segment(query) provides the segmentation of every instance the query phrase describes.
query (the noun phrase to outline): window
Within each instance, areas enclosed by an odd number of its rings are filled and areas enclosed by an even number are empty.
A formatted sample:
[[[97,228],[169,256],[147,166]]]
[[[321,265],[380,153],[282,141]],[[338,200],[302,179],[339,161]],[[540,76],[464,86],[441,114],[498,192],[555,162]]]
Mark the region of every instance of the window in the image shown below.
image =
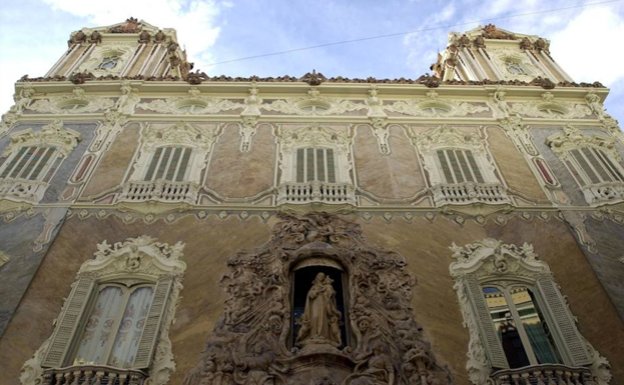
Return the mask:
[[[136,377],[138,384],[149,378],[156,385],[167,384],[174,363],[170,343],[166,334],[174,316],[175,306],[181,287],[181,278],[187,266],[180,259],[184,245],[179,243],[171,247],[148,236],[142,236],[110,245],[106,241],[98,245],[95,259],[86,261],[81,267],[49,341],[41,346],[32,359],[26,362],[22,370],[28,380],[24,385],[43,383],[42,376],[51,378],[50,385],[59,385],[66,382],[57,382],[71,376],[73,383],[81,384],[97,378],[110,384],[120,383],[131,377]],[[160,359],[154,361],[154,353],[158,348]]]
[[[318,112],[327,111],[328,109],[327,107],[318,105],[311,105],[307,106],[301,107],[302,110],[312,112]]]
[[[527,75],[527,73],[520,63],[514,62],[507,62],[506,64],[506,68],[509,73],[515,75]]]
[[[426,114],[429,115],[443,115],[449,112],[450,111],[445,108],[444,108],[436,106],[427,106],[420,109]]]
[[[170,181],[184,181],[187,169],[192,152],[192,148],[184,147],[158,147],[155,151],[146,173],[144,180],[149,181],[159,180],[160,179]]]
[[[68,104],[66,104],[61,107],[59,107],[63,110],[71,110],[71,111],[75,110],[88,106],[88,103],[86,102],[71,102]]]
[[[555,154],[560,158],[577,181],[588,204],[595,205],[624,201],[624,169],[621,164],[621,159],[619,154],[616,150],[615,140],[596,135],[589,136],[570,125],[565,125],[563,133],[551,136],[547,139],[547,143]]]
[[[332,183],[336,183],[336,167],[334,157],[334,150],[330,148],[316,148],[311,147],[307,148],[301,148],[297,149],[296,170],[296,179],[297,183],[301,183],[313,181],[318,181]]]
[[[0,174],[0,178],[17,178],[31,180],[39,180],[43,178],[53,159],[56,151],[55,147],[41,147],[31,146],[20,148],[11,158],[2,169]]]
[[[471,150],[455,149],[446,149],[442,150],[437,150],[437,159],[444,176],[446,183],[462,183],[466,182],[485,183],[485,182],[474,157]]]
[[[565,115],[565,112],[558,108],[557,108],[550,106],[544,106],[546,107],[541,107],[540,106],[539,111],[547,115],[555,117],[561,116]]]
[[[520,247],[489,238],[460,247],[454,244],[450,247],[457,262],[450,264],[450,272],[456,283],[454,287],[457,292],[466,327],[470,331],[469,360],[467,367],[471,381],[475,384],[493,383],[498,384],[509,383],[509,378],[522,378],[525,383],[553,383],[559,378],[557,372],[565,378],[577,378],[579,384],[589,384],[592,379],[604,380],[610,377],[607,363],[585,340],[579,332],[574,320],[547,264],[539,259],[531,244],[525,243]]]
[[[111,70],[116,67],[117,64],[119,60],[119,56],[111,56],[109,57],[105,57],[101,62],[98,67],[98,69],[105,70]]]
[[[178,110],[185,112],[192,113],[196,113],[202,111],[205,107],[206,109],[207,105],[195,102],[184,104],[178,107]]]

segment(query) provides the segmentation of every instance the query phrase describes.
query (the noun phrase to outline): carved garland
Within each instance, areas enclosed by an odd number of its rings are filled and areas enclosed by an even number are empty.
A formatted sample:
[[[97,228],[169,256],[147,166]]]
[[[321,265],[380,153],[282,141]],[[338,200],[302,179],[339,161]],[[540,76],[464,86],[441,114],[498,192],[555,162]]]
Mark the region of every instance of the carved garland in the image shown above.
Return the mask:
[[[148,103],[140,103],[136,107],[146,110],[169,114],[183,114],[187,115],[212,114],[230,110],[242,109],[246,106],[242,103],[232,102],[231,100],[204,95],[193,86],[188,92],[188,95],[154,100]],[[184,110],[184,107],[193,106],[193,108]]]
[[[570,102],[555,100],[554,94],[547,92],[542,95],[542,100],[537,100],[527,101],[520,103],[511,103],[511,112],[518,113],[530,117],[563,119],[582,118],[592,114],[592,110],[585,104],[579,104]]]
[[[363,238],[361,226],[327,214],[312,214],[305,216],[292,216],[280,214],[281,221],[274,226],[272,239],[260,248],[237,253],[228,262],[229,270],[219,283],[227,293],[224,312],[211,335],[196,367],[189,374],[184,383],[188,385],[207,385],[228,383],[245,384],[316,384],[378,384],[391,382],[392,376],[396,385],[418,384],[439,385],[452,383],[448,371],[438,364],[415,319],[411,305],[412,289],[416,281],[405,269],[406,260],[398,254],[370,246]],[[349,324],[347,328],[354,341],[342,349],[332,347],[290,348],[291,322],[291,272],[293,267],[309,257],[321,258],[331,265],[341,264],[347,276],[346,293]]]
[[[139,350],[134,361],[134,367],[147,369],[151,385],[163,385],[167,383],[171,374],[176,369],[168,332],[175,313],[179,293],[182,288],[181,280],[187,265],[179,259],[183,256],[184,243],[179,242],[172,246],[145,235],[110,245],[105,241],[97,245],[98,251],[94,253],[95,258],[83,263],[72,286],[72,291],[62,307],[54,333],[23,366],[20,380],[23,385],[42,384],[45,368],[58,371],[67,359],[66,354],[68,347],[77,336],[79,322],[85,315],[80,312],[85,306],[91,293],[99,284],[113,280],[128,285],[132,285],[141,282],[150,282],[155,284],[154,295],[143,334],[139,343]],[[59,332],[60,329],[71,332]]]
[[[561,294],[550,269],[546,263],[539,260],[532,245],[525,243],[520,247],[489,238],[461,247],[453,243],[450,248],[456,261],[450,265],[450,273],[455,281],[454,288],[457,292],[465,323],[470,333],[467,368],[471,382],[480,385],[487,383],[493,371],[492,367],[509,367],[484,301],[481,287],[482,283],[494,283],[506,286],[519,282],[531,285],[546,306],[543,310],[550,315],[551,330],[558,338],[558,345],[568,365],[577,367],[586,366],[591,369],[593,380],[598,385],[607,385],[611,378],[608,361],[599,355],[587,341],[580,335],[575,324],[575,320]]]
[[[112,99],[86,95],[84,90],[78,87],[73,90],[71,95],[54,96],[46,99],[39,99],[26,108],[40,113],[61,114],[67,114],[90,113],[107,109],[115,105]]]
[[[329,97],[319,96],[320,92],[316,89],[313,89],[308,92],[309,96],[305,97],[293,98],[276,100],[270,103],[262,104],[259,107],[264,110],[296,115],[311,116],[321,116],[342,114],[358,110],[368,109],[367,105],[363,103],[357,103],[352,101],[334,97]],[[308,107],[321,107],[315,108],[305,109]]]
[[[97,76],[118,75],[123,70],[124,64],[128,62],[134,52],[136,47],[132,42],[128,44],[113,44],[101,45],[94,48],[89,57],[75,72],[81,73],[85,72],[89,72]],[[110,69],[100,68],[103,59],[108,57],[117,57],[116,65]]]
[[[426,98],[406,100],[396,101],[394,103],[382,106],[384,110],[407,115],[425,117],[450,117],[465,116],[481,112],[485,112],[491,109],[486,106],[480,106],[465,102],[461,102],[456,100],[444,99],[440,99],[438,95],[435,91],[428,91]]]

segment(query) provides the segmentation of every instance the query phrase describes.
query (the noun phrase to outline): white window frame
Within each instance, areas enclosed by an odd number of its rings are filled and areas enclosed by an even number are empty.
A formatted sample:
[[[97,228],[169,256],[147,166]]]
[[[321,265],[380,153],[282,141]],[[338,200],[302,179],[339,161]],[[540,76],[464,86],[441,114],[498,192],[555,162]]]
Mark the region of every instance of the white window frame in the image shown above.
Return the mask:
[[[528,287],[533,293],[553,336],[557,350],[564,364],[547,364],[552,368],[558,368],[564,371],[576,368],[591,374],[593,381],[598,385],[607,385],[611,377],[607,360],[599,355],[578,331],[575,320],[547,264],[539,260],[532,245],[525,243],[519,247],[513,244],[506,244],[499,240],[488,238],[461,247],[453,244],[450,248],[456,261],[450,265],[450,274],[455,282],[454,288],[457,292],[465,326],[469,329],[470,337],[467,368],[470,380],[475,384],[496,383],[491,377],[510,369],[500,341],[498,337],[483,294],[483,286],[494,286],[507,288],[519,285]],[[541,370],[540,365],[533,365],[513,370],[518,373],[525,373],[529,376]]]
[[[615,139],[596,135],[592,136],[586,135],[580,130],[568,124],[563,129],[563,133],[553,135],[547,138],[547,143],[553,151],[564,164],[579,186],[587,203],[594,206],[610,203],[618,203],[624,201],[624,168],[622,164],[622,159],[616,149],[616,143]],[[588,150],[593,154],[606,173],[617,180],[606,181],[600,174],[589,160],[583,150]],[[585,170],[574,155],[575,150],[580,154],[600,181],[595,183]],[[604,160],[600,159],[598,152],[603,153],[611,167],[607,166]],[[619,174],[619,177],[613,176]]]
[[[82,139],[82,135],[74,130],[64,128],[62,120],[57,120],[47,125],[43,126],[41,130],[35,131],[28,129],[13,133],[10,137],[11,141],[8,147],[1,156],[6,158],[0,169],[0,176],[10,167],[13,169],[19,165],[19,158],[15,164],[10,164],[18,157],[23,158],[27,153],[21,153],[23,149],[34,148],[38,150],[42,148],[53,149],[53,152],[34,179],[24,178],[13,178],[9,176],[13,171],[9,173],[7,177],[0,178],[0,198],[18,202],[39,203],[48,187],[51,176],[47,176],[56,163],[60,166],[59,159],[65,159]],[[39,164],[39,163],[30,171],[29,177]]]
[[[129,375],[140,373],[146,374],[154,385],[165,385],[175,368],[168,331],[174,318],[176,305],[182,285],[181,281],[187,265],[181,260],[184,245],[180,242],[172,246],[145,235],[110,245],[105,241],[97,245],[98,251],[94,253],[95,258],[87,261],[81,266],[68,296],[58,317],[55,328],[52,334],[23,366],[20,378],[22,385],[34,385],[43,383],[44,376],[57,376],[66,373],[73,378],[80,372],[83,377],[86,370],[108,372],[110,367],[106,364],[75,363],[76,346],[82,337],[83,330],[100,287],[107,284],[114,283],[128,287],[145,284],[153,285],[154,293],[146,323],[144,327],[135,360],[131,368],[115,368],[116,373],[125,372]]]

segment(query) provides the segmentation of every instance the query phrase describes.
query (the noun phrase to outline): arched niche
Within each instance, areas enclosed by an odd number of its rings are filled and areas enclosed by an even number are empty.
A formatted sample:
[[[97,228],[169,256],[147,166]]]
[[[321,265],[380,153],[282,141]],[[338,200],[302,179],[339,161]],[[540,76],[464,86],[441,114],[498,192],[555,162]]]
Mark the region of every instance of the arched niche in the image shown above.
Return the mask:
[[[348,285],[348,277],[346,269],[337,261],[321,254],[303,259],[293,266],[291,276],[292,293],[291,306],[291,323],[290,346],[300,348],[317,344],[309,342],[313,339],[311,327],[306,327],[305,323],[313,323],[313,319],[305,321],[305,317],[324,304],[327,305],[320,316],[332,319],[327,332],[329,336],[329,345],[339,349],[349,345],[348,327],[348,294],[346,289]]]

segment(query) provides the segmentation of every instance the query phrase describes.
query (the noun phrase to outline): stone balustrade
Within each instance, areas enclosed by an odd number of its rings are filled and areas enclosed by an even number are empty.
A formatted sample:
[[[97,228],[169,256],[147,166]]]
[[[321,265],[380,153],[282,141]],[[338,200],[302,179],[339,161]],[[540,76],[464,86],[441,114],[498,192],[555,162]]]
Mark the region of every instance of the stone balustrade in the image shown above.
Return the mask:
[[[148,377],[146,373],[140,370],[130,369],[121,369],[100,365],[77,365],[69,367],[56,369],[46,369],[43,376],[43,385],[142,385]]]
[[[491,377],[495,385],[595,385],[590,369],[585,367],[569,367],[564,365],[550,364],[537,365],[514,369],[502,370],[493,373]]]
[[[459,184],[441,184],[435,185],[432,189],[436,206],[450,205],[464,205],[476,203],[491,204],[506,204],[511,203],[510,199],[507,194],[504,186],[497,184],[488,184],[463,183]]]
[[[582,189],[587,202],[592,205],[594,205],[620,201],[624,200],[624,183],[620,182],[607,182],[590,185]]]
[[[0,179],[0,199],[5,199],[23,202],[37,203],[42,199],[45,192],[49,185],[48,183],[41,181],[12,178]]]
[[[338,183],[329,183],[314,181],[307,183],[285,183],[279,186],[278,195],[278,205],[285,204],[301,204],[316,203],[339,204],[348,204],[355,205],[355,190],[352,184]]]
[[[154,201],[169,202],[186,202],[192,204],[196,201],[199,186],[191,182],[174,182],[163,180],[155,181],[128,181],[123,187],[120,195],[117,201],[134,202]]]

